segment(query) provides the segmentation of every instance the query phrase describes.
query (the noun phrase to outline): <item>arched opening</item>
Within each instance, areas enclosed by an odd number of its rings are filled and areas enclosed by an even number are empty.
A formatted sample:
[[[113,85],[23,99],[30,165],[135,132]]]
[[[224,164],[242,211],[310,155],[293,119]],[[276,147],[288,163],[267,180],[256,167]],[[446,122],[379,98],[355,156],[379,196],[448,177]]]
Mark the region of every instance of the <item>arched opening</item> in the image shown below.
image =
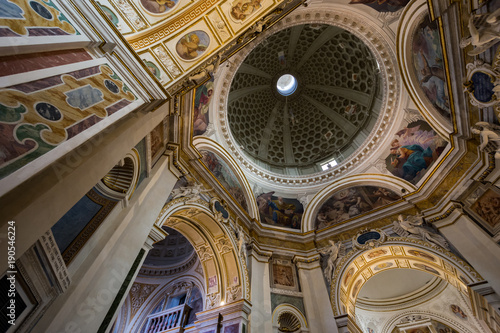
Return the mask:
[[[338,263],[330,291],[330,298],[336,315],[347,314],[352,325],[357,326],[357,330],[365,332],[387,332],[391,333],[408,332],[418,332],[418,328],[425,332],[440,332],[439,329],[461,332],[476,332],[481,326],[474,316],[469,297],[470,290],[467,285],[483,280],[471,267],[450,252],[439,248],[430,246],[425,242],[413,240],[403,241],[390,240],[377,247],[351,251]],[[468,320],[462,322],[457,314],[463,313]]]
[[[215,199],[210,202],[200,199],[187,202],[184,196],[168,202],[154,225],[163,229],[169,234],[165,239],[155,244],[149,253],[144,263],[121,311],[113,332],[140,332],[155,333],[174,328],[199,329],[215,324],[224,327],[238,325],[238,327],[247,326],[247,314],[249,310],[249,287],[248,274],[245,261],[238,253],[232,225],[227,219],[221,218],[216,208]]]
[[[460,332],[469,333],[479,331],[480,327],[474,318],[472,309],[469,304],[467,297],[448,282],[428,272],[404,268],[387,269],[379,274],[375,275],[366,282],[361,289],[356,300],[355,309],[355,322],[363,332],[386,332],[390,333],[411,332],[451,332],[456,333]]]

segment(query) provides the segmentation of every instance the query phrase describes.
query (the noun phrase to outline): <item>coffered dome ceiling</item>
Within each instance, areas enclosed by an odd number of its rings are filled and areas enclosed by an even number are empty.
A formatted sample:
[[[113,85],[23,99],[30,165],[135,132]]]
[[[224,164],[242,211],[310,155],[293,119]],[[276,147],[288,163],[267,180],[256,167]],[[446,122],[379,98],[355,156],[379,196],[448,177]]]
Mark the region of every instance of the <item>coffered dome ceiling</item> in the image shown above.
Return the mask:
[[[278,31],[264,40],[249,53],[234,75],[229,92],[227,106],[227,117],[231,133],[245,156],[257,164],[275,173],[303,175],[319,172],[322,165],[334,159],[338,163],[353,153],[365,140],[376,122],[380,110],[383,90],[377,62],[370,50],[358,37],[340,27],[323,24],[301,24]],[[276,86],[279,78],[287,74],[292,75],[296,81],[284,81],[284,87],[290,95],[280,93]]]

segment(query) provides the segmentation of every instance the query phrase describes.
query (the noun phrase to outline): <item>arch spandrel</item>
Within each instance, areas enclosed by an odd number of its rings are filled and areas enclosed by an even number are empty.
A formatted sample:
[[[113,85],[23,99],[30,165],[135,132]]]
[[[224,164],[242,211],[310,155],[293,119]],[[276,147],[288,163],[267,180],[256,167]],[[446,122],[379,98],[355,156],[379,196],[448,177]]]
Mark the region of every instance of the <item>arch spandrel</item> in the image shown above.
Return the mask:
[[[335,271],[330,290],[330,299],[335,315],[346,313],[354,317],[356,299],[359,292],[367,281],[375,275],[389,269],[407,268],[424,271],[440,278],[454,286],[464,295],[468,294],[467,284],[484,280],[472,267],[449,251],[419,240],[408,238],[389,238],[386,242],[373,249],[353,250],[340,260]]]

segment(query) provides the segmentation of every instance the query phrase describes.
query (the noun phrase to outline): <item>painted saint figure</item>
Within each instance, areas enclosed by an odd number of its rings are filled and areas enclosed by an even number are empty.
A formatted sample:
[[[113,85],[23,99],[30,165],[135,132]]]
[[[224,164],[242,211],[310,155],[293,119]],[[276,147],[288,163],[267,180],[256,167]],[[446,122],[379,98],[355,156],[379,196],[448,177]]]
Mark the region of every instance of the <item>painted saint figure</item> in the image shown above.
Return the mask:
[[[193,32],[194,33],[189,33],[184,36],[177,42],[176,46],[176,50],[178,54],[182,59],[187,60],[191,60],[197,58],[200,54],[206,50],[208,46],[201,44],[200,38],[197,34]]]

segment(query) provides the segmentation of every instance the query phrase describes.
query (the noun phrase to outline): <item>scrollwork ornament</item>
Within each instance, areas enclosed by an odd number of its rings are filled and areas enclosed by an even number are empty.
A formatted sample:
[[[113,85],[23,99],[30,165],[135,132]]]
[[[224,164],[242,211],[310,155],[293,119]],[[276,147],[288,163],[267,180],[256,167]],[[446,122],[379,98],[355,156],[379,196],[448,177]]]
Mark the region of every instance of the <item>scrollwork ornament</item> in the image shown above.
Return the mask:
[[[220,304],[220,299],[221,297],[219,293],[211,293],[206,296],[206,310],[208,310],[212,309],[216,307]]]
[[[387,234],[383,230],[379,229],[364,229],[357,233],[352,239],[352,244],[355,249],[363,250],[367,250],[375,248],[379,246],[387,240]],[[368,236],[371,235],[374,237],[363,242],[363,236]],[[364,243],[360,243],[360,241]]]
[[[226,293],[226,302],[229,303],[229,302],[233,302],[241,298],[241,286],[235,286],[227,288]]]
[[[494,107],[500,105],[500,73],[489,64],[485,63],[481,59],[477,59],[473,62],[467,64],[467,74],[466,81],[464,84],[464,92],[468,94],[471,104],[480,108]]]

